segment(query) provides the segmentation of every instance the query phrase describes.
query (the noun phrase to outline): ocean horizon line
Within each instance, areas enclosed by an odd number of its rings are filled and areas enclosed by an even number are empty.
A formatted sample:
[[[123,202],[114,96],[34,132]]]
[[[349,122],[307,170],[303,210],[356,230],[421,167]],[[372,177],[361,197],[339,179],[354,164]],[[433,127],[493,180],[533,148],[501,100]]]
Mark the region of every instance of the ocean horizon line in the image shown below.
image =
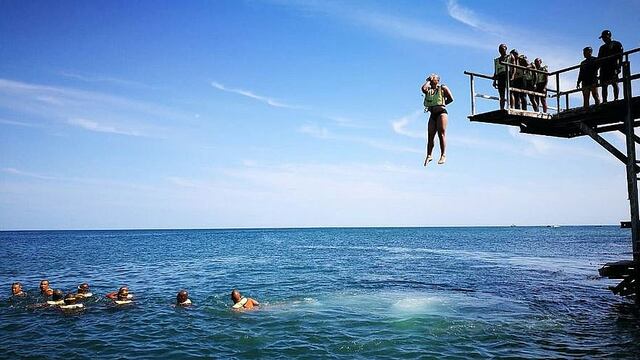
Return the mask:
[[[223,227],[181,228],[91,228],[81,229],[77,228],[57,229],[0,229],[0,232],[39,232],[48,231],[52,232],[59,231],[137,231],[237,231],[241,230],[248,231],[281,230],[311,230],[316,229],[320,230],[333,229],[426,229],[431,228],[435,229],[442,228],[511,228],[515,227],[524,228],[553,227],[619,227],[619,224],[539,224],[525,225],[512,224],[508,225],[418,225],[396,226],[284,226],[280,227],[276,226],[272,227]]]

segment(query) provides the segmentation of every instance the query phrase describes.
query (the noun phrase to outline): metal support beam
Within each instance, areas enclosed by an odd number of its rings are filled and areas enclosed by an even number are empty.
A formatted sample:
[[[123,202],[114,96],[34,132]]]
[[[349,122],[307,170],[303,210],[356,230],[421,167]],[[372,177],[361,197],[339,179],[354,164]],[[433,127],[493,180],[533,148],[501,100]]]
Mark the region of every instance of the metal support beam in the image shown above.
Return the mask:
[[[471,111],[472,115],[475,115],[475,95],[474,76],[472,75],[470,75],[470,80],[471,98]]]
[[[614,131],[616,130],[621,132],[626,135],[626,128],[624,123],[618,123],[620,124],[615,124],[600,126],[595,129],[598,133],[601,133],[610,131]],[[636,127],[640,126],[640,120],[635,120],[634,123],[634,127]]]
[[[640,221],[638,199],[637,166],[636,162],[634,126],[632,112],[632,92],[631,83],[630,64],[628,60],[623,62],[623,87],[626,106],[626,115],[624,120],[626,133],[626,140],[627,154],[626,169],[630,207],[632,238],[633,257],[635,274],[635,280],[640,279],[640,270],[638,265],[640,265]],[[640,281],[635,282],[636,305],[640,305]]]
[[[628,165],[628,156],[625,156],[623,153],[610,143],[599,135],[596,131],[587,125],[583,122],[580,122],[579,125],[581,130],[584,134],[588,135],[599,144],[608,151],[614,156],[624,163]],[[640,168],[635,163],[635,155],[634,158],[634,164],[636,173],[633,174],[634,178],[637,172],[640,172]]]

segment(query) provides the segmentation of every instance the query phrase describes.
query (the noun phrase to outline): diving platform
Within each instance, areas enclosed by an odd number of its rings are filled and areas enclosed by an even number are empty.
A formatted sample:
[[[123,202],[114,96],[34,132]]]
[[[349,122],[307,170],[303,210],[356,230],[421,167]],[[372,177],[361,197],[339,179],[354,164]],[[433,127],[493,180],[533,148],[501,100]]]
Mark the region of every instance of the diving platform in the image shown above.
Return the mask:
[[[552,114],[515,109],[497,110],[469,116],[470,121],[484,123],[519,127],[521,133],[567,138],[588,135],[582,128],[584,124],[598,133],[613,131],[624,131],[624,123],[626,115],[627,102],[623,99],[583,108],[575,108]],[[640,119],[640,95],[631,99],[632,119]],[[640,126],[640,122],[634,122],[634,126]]]
[[[632,81],[640,79],[640,74],[631,74],[629,55],[640,52],[640,47],[626,52],[595,61],[598,62],[615,60],[622,70],[622,75],[616,85],[622,84],[619,99],[584,108],[580,102],[579,106],[570,106],[571,94],[583,92],[578,88],[564,90],[560,81],[568,79],[567,73],[579,69],[581,65],[575,65],[567,68],[549,72],[530,66],[523,66],[501,62],[506,69],[505,99],[503,103],[506,109],[495,110],[476,114],[476,98],[501,101],[498,97],[476,93],[474,79],[485,79],[494,81],[494,76],[465,72],[470,78],[471,102],[471,113],[468,117],[471,122],[485,123],[518,127],[521,133],[562,138],[571,138],[587,135],[595,141],[625,165],[630,217],[630,222],[621,222],[621,227],[631,229],[631,240],[633,259],[604,264],[599,271],[601,277],[622,280],[618,285],[610,288],[614,294],[635,298],[636,305],[640,306],[640,281],[635,281],[640,279],[640,210],[638,188],[640,169],[640,161],[636,161],[636,144],[640,144],[640,136],[635,134],[635,128],[640,126],[640,96],[633,96]],[[548,81],[542,92],[512,87],[509,79],[517,73],[524,74],[535,73]],[[599,134],[619,130],[625,137],[626,150],[621,151]],[[513,104],[521,108],[543,109],[543,112],[525,110],[513,108]],[[553,107],[547,107],[546,98],[553,99]],[[577,74],[570,81],[574,85]],[[529,101],[522,99],[528,95]],[[552,113],[546,112],[553,109]]]

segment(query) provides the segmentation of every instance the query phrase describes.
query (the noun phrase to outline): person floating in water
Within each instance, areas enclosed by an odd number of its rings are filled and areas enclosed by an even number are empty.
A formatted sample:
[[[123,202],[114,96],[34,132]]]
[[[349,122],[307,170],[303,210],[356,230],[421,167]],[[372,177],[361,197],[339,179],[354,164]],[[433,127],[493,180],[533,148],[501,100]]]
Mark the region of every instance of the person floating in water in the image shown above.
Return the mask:
[[[40,290],[40,294],[45,297],[47,297],[52,296],[54,291],[50,288],[49,283],[49,281],[45,279],[42,279],[39,286]]]
[[[192,305],[192,303],[186,290],[181,290],[177,293],[176,300],[176,306],[188,306]]]
[[[82,283],[82,284],[78,286],[77,291],[76,298],[81,299],[92,297],[93,295],[91,291],[88,283]]]
[[[602,87],[602,101],[606,103],[608,95],[608,87],[610,84],[613,88],[613,93],[614,101],[618,99],[619,94],[618,77],[623,60],[622,55],[624,51],[621,43],[612,39],[611,31],[607,30],[603,30],[600,37],[604,43],[599,49],[597,58],[600,59],[611,57],[600,62],[600,80]]]
[[[599,66],[596,57],[592,56],[593,51],[591,47],[585,47],[583,50],[583,55],[585,59],[581,63],[577,83],[577,88],[582,88],[583,100],[583,108],[589,108],[590,94],[593,96],[595,105],[600,105],[600,99],[597,90],[597,80],[598,82],[597,74]]]
[[[52,290],[51,300],[47,300],[46,304],[50,306],[57,306],[64,305],[64,295],[62,291],[60,290]]]
[[[441,155],[438,164],[444,164],[446,160],[446,130],[448,118],[448,114],[445,106],[453,102],[452,94],[448,87],[440,83],[440,77],[436,74],[431,74],[421,88],[425,98],[424,101],[425,110],[430,112],[427,128],[427,139],[426,156],[424,162],[424,167],[433,160],[432,153],[434,146],[434,139],[437,132],[440,144]]]
[[[76,294],[70,294],[72,293],[65,295],[63,302],[65,302],[61,305],[59,305],[59,308],[65,312],[74,312],[79,311],[84,309],[84,304],[80,303],[77,302],[78,298],[77,298]]]
[[[241,294],[237,289],[233,289],[231,293],[231,298],[234,303],[232,307],[234,309],[252,309],[256,306],[260,306],[260,303],[254,299],[245,297],[244,298]]]
[[[22,288],[22,284],[19,282],[14,282],[12,285],[11,292],[13,297],[19,297],[26,296],[26,294],[23,290]]]
[[[113,300],[116,305],[121,305],[128,304],[132,303],[133,296],[129,293],[129,291],[128,287],[124,286],[117,291],[118,292],[115,291],[107,294],[106,297]]]

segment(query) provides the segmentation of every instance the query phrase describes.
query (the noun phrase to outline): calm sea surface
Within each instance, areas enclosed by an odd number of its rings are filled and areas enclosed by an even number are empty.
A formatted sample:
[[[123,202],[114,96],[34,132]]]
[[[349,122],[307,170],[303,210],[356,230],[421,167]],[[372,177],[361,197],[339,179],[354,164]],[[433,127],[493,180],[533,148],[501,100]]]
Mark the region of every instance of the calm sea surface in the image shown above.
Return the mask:
[[[0,232],[0,357],[97,358],[177,358],[200,357],[227,358],[483,358],[492,357],[561,358],[637,358],[640,353],[640,320],[630,301],[612,295],[606,287],[615,283],[598,277],[597,269],[604,263],[631,257],[630,230],[613,227],[517,227],[509,228],[368,228],[346,229],[78,231]],[[51,308],[33,308],[34,296],[28,301],[10,301],[11,282],[20,281],[33,296],[41,278],[48,278],[53,288],[72,292],[79,283],[87,281],[100,297],[126,283],[135,297],[135,305],[117,308],[101,298],[87,303],[85,312],[69,315]],[[239,313],[230,310],[229,293],[233,287],[263,303],[258,311]],[[185,309],[172,307],[180,288],[187,289],[195,306]]]

